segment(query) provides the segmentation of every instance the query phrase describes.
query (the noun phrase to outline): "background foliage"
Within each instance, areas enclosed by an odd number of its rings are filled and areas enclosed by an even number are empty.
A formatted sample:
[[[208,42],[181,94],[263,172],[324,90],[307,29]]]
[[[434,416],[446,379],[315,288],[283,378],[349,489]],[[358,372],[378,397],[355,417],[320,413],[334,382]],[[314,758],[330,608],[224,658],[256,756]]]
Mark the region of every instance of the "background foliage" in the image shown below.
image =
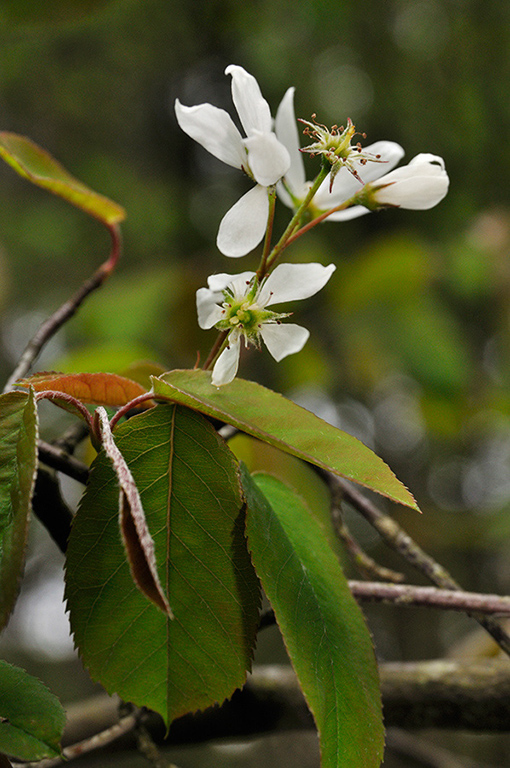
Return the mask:
[[[172,104],[177,95],[186,105],[209,101],[230,110],[230,84],[222,70],[233,62],[254,73],[274,110],[288,85],[295,85],[297,114],[329,124],[352,119],[371,142],[385,137],[402,143],[408,160],[422,150],[444,156],[452,191],[438,207],[428,212],[385,211],[343,225],[325,224],[288,251],[296,261],[336,261],[337,271],[320,300],[307,302],[297,315],[313,333],[305,351],[275,366],[269,356],[253,352],[243,360],[242,374],[286,393],[362,439],[386,459],[419,500],[423,518],[396,509],[411,533],[442,560],[466,588],[506,592],[509,580],[506,553],[508,533],[510,433],[508,385],[510,268],[507,256],[509,243],[510,105],[505,86],[510,75],[510,6],[497,0],[368,0],[363,5],[335,0],[244,0],[177,3],[171,0],[59,0],[51,10],[32,0],[9,0],[0,8],[0,127],[27,135],[58,158],[73,174],[126,207],[124,258],[117,273],[47,349],[41,368],[123,371],[134,360],[151,359],[169,368],[194,366],[197,349],[206,354],[212,339],[195,324],[194,293],[212,270],[238,268],[215,251],[213,244],[219,219],[245,188],[241,175],[212,158],[177,129]],[[0,373],[5,380],[32,329],[101,262],[109,246],[102,228],[72,208],[23,182],[4,165],[0,166]],[[379,608],[370,612],[379,652],[389,659],[427,657],[443,654],[471,628],[467,620],[447,615],[423,628],[424,615]],[[376,544],[363,528],[355,531],[369,549]],[[254,267],[247,256],[241,268]]]

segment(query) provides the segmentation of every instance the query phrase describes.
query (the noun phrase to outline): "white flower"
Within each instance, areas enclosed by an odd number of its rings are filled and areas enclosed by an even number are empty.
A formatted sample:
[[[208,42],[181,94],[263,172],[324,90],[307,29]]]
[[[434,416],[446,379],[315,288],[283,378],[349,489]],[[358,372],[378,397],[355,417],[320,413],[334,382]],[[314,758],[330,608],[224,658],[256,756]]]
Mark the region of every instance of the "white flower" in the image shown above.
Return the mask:
[[[197,305],[198,321],[201,328],[208,329],[214,326],[220,330],[228,332],[228,345],[220,355],[214,366],[212,378],[213,385],[220,386],[233,380],[238,369],[242,337],[247,347],[250,342],[259,347],[261,338],[275,360],[280,361],[286,356],[300,351],[309,337],[309,330],[292,323],[280,323],[289,313],[277,313],[265,308],[271,305],[311,297],[325,285],[336,267],[332,264],[326,267],[317,263],[305,264],[291,264],[286,263],[277,266],[259,285],[254,272],[244,272],[238,275],[218,274],[208,277],[208,287],[197,290]]]
[[[361,153],[358,146],[350,147],[350,139],[354,134],[350,122],[343,138],[345,142],[344,157],[340,158],[343,163],[332,178],[331,173],[317,191],[310,207],[315,216],[345,202],[362,190],[364,184],[374,181],[394,168],[404,155],[404,150],[398,143],[387,141],[380,141],[368,146]],[[310,182],[306,181],[304,164],[300,146],[298,129],[293,106],[294,88],[289,88],[279,106],[275,121],[275,130],[278,140],[287,147],[291,160],[290,169],[285,173],[284,183],[277,184],[278,193],[282,201],[290,208],[297,208],[306,195],[310,187]],[[350,208],[330,215],[327,220],[334,221],[346,220],[362,214]],[[333,145],[342,139],[342,134],[334,133],[331,137]],[[312,152],[325,153],[317,144],[307,149]]]
[[[177,98],[175,105],[177,120],[183,130],[212,154],[227,164],[244,170],[257,185],[243,196],[227,213],[221,221],[217,239],[217,247],[225,256],[238,257],[245,255],[259,244],[265,233],[269,209],[268,188],[277,183],[289,169],[290,159],[287,150],[274,133],[269,105],[262,95],[257,80],[240,66],[230,65],[224,73],[232,75],[232,98],[246,135],[242,136],[227,112],[207,103],[191,107],[183,106]]]
[[[415,210],[425,210],[433,207],[441,201],[447,193],[449,185],[449,178],[446,172],[444,160],[438,156],[426,153],[422,153],[414,157],[407,165],[398,168],[380,178],[377,182],[367,185],[359,196],[359,201],[363,205],[357,206],[352,210],[361,209],[360,215],[369,211],[387,206],[398,207]]]

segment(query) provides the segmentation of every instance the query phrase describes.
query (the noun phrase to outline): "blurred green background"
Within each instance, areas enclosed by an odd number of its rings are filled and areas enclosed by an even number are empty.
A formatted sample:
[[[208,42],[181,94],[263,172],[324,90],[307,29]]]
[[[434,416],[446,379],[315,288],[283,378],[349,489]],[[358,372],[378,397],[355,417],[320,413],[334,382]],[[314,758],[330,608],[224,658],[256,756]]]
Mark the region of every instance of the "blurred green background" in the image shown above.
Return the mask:
[[[406,151],[405,162],[421,151],[444,156],[451,183],[448,197],[432,211],[385,211],[343,224],[325,223],[288,250],[289,260],[335,262],[338,268],[325,291],[296,308],[295,319],[310,328],[312,337],[303,351],[278,365],[265,353],[252,352],[243,359],[241,374],[282,391],[360,438],[382,455],[417,497],[424,516],[393,510],[418,541],[441,559],[468,589],[508,592],[510,577],[507,553],[510,492],[510,400],[509,395],[510,245],[510,4],[492,0],[368,0],[362,4],[327,0],[214,0],[210,2],[159,0],[3,0],[0,6],[0,126],[28,136],[57,157],[73,175],[125,206],[124,254],[116,274],[49,345],[37,368],[123,371],[132,361],[151,359],[167,368],[193,366],[199,350],[203,360],[215,336],[197,328],[193,295],[211,272],[249,270],[257,265],[255,254],[235,263],[216,252],[214,241],[221,216],[249,185],[239,172],[212,158],[178,129],[172,108],[176,96],[187,105],[208,101],[231,111],[230,79],[222,73],[229,63],[240,64],[256,76],[274,112],[288,85],[295,85],[297,116],[341,125],[350,116],[369,143],[383,138],[400,142]],[[94,270],[108,253],[108,234],[93,220],[24,181],[4,164],[0,168],[0,376],[5,380],[32,331]],[[472,628],[467,619],[442,614],[436,622],[409,619],[409,612],[370,609],[379,652],[388,659],[424,658],[445,653]],[[353,529],[373,556],[400,567],[353,516]],[[506,743],[492,760],[503,764],[510,754]],[[289,213],[282,206],[275,225],[280,232]],[[313,161],[307,157],[309,179],[313,174]]]

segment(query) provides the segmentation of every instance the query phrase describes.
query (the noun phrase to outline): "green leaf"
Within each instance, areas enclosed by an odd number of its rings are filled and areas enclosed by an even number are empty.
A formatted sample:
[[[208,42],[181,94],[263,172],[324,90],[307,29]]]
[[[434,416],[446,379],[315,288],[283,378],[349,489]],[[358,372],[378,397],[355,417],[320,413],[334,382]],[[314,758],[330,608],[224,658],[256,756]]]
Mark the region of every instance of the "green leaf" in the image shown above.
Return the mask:
[[[34,487],[37,461],[37,415],[33,391],[29,393],[11,392],[0,395],[0,629],[6,624],[17,596],[24,559],[30,507]]]
[[[310,513],[303,499],[276,478],[262,474],[252,477],[242,466],[242,480],[248,503],[247,520],[248,543],[256,570],[273,608],[295,671],[319,731],[322,768],[378,768],[383,757],[384,734],[378,676],[371,639],[360,609],[351,594],[341,568],[320,526]]]
[[[239,461],[243,461],[251,475],[261,472],[276,477],[302,497],[311,512],[321,525],[333,550],[339,555],[343,552],[340,541],[335,531],[331,518],[331,494],[327,485],[311,465],[268,444],[241,433],[237,433],[228,442],[229,447]]]
[[[90,480],[74,522],[67,554],[66,593],[73,632],[85,665],[110,693],[117,692],[124,699],[160,712],[167,724],[176,717],[225,699],[243,683],[250,665],[258,622],[259,586],[246,545],[244,530],[244,512],[235,459],[212,427],[200,414],[179,406],[162,405],[132,418],[115,430],[115,441],[135,479],[153,540],[159,575],[175,617],[172,621],[142,595],[133,582],[119,532],[118,517],[119,486],[109,458],[102,451],[93,463]]]
[[[416,502],[410,493],[395,476],[384,462],[356,438],[334,427],[308,411],[278,394],[255,383],[237,378],[228,385],[218,388],[211,386],[211,373],[198,370],[174,370],[152,380],[155,394],[159,397],[177,402],[232,425],[245,432],[302,459],[367,487],[393,500],[417,510]]]
[[[125,217],[125,212],[122,207],[102,195],[95,192],[68,173],[66,169],[48,153],[28,138],[9,132],[0,132],[0,155],[20,176],[66,200],[73,205],[108,225],[113,225],[121,222]]]
[[[60,756],[60,741],[65,723],[65,713],[58,699],[38,680],[19,668],[0,660],[0,751],[20,760],[38,760],[47,758]]]

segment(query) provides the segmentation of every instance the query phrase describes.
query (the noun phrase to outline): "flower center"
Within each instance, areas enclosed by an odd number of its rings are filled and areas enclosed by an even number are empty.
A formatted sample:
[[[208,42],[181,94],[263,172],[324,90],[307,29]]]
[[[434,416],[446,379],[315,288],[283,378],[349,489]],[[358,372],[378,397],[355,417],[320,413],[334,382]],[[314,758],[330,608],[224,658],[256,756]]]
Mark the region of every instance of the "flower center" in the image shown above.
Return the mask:
[[[315,115],[311,115],[313,122],[299,119],[306,127],[303,133],[314,140],[312,144],[300,150],[304,152],[309,152],[312,156],[316,154],[322,154],[331,165],[331,175],[330,192],[335,177],[341,168],[345,166],[349,171],[360,183],[364,183],[358,172],[355,162],[363,166],[369,161],[378,162],[385,162],[380,159],[380,155],[373,155],[364,151],[359,141],[354,146],[350,144],[356,134],[366,139],[366,134],[357,132],[350,118],[347,122],[347,127],[334,125],[331,129],[315,121]]]

